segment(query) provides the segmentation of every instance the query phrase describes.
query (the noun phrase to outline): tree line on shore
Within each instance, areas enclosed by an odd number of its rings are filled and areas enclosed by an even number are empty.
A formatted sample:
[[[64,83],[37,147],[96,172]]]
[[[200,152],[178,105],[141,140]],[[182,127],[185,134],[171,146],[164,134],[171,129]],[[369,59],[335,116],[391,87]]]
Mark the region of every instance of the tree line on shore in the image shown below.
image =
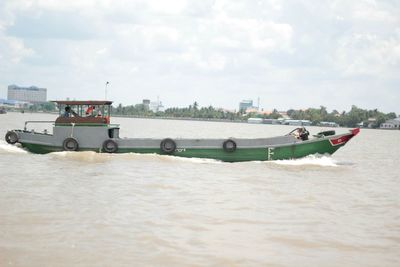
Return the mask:
[[[358,108],[354,104],[349,112],[344,111],[340,112],[334,110],[331,112],[327,112],[327,108],[321,105],[320,108],[309,108],[305,110],[294,110],[292,109],[287,111],[288,116],[289,116],[293,119],[310,120],[312,124],[317,125],[322,121],[329,122],[334,122],[341,126],[348,127],[355,127],[360,125],[361,123],[363,127],[379,128],[381,124],[390,119],[393,119],[397,117],[394,112],[386,113],[381,112],[377,109],[370,110]]]
[[[154,112],[150,110],[142,104],[126,106],[119,105],[113,109],[113,114],[118,115],[125,115],[149,117],[161,117],[184,118],[190,118],[216,120],[247,121],[248,118],[254,117],[268,119],[277,119],[282,118],[282,114],[275,109],[269,114],[247,113],[230,111],[222,109],[218,109],[212,106],[204,107],[199,107],[199,103],[195,102],[193,104],[183,108],[173,107],[162,111]],[[362,109],[353,105],[350,111],[345,111],[339,112],[335,110],[328,112],[326,107],[322,106],[319,108],[310,108],[302,110],[289,109],[285,112],[291,119],[298,120],[307,120],[311,121],[313,125],[317,125],[321,122],[334,122],[341,126],[348,127],[355,127],[361,124],[366,127],[378,128],[383,122],[397,117],[394,112],[384,113],[376,109],[372,110]]]
[[[164,111],[159,111],[155,112],[150,110],[148,106],[142,104],[130,105],[124,106],[120,104],[112,109],[112,115],[144,117],[190,118],[195,119],[214,120],[245,121],[249,118],[277,119],[282,118],[282,113],[275,109],[270,114],[248,113],[232,111],[216,108],[212,106],[204,107],[199,107],[199,103],[195,102],[193,104],[182,108],[175,107],[169,108]],[[317,125],[321,122],[334,122],[341,126],[348,127],[355,127],[361,124],[366,127],[378,128],[383,122],[397,117],[394,112],[384,113],[377,109],[369,110],[359,108],[353,105],[348,112],[344,111],[340,112],[336,110],[328,112],[326,107],[322,106],[318,108],[311,108],[298,110],[294,109],[290,109],[286,111],[287,116],[295,120],[307,120],[311,121],[313,125]],[[57,110],[53,102],[46,102],[48,103],[36,104],[29,106],[29,111],[42,111],[49,112]]]

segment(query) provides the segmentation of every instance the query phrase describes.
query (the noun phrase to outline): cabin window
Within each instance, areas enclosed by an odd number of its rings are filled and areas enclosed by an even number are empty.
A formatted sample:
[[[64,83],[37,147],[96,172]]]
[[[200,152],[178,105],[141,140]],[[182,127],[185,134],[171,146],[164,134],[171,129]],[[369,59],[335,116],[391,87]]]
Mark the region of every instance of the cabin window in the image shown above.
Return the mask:
[[[110,120],[111,106],[111,102],[103,101],[57,101],[58,106],[59,118],[66,118],[61,120],[67,120],[68,122],[91,123],[109,124]]]
[[[119,128],[111,128],[113,129],[108,129],[108,132],[109,138],[119,138]]]

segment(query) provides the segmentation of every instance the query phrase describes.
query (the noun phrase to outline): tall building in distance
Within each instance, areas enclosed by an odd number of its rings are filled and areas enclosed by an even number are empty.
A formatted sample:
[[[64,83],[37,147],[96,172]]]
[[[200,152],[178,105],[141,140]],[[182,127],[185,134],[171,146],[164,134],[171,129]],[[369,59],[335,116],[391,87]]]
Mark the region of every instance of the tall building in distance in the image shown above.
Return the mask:
[[[142,103],[143,107],[145,110],[149,110],[150,104],[150,100],[148,99],[143,99]]]
[[[252,108],[253,108],[253,100],[242,100],[239,104],[239,111],[241,112],[245,112],[247,109]]]
[[[164,111],[164,108],[161,101],[160,102],[158,98],[157,101],[153,102],[150,103],[150,110],[152,110],[154,112]]]
[[[22,87],[15,85],[9,85],[8,88],[8,100],[24,101],[25,102],[35,103],[46,102],[47,100],[47,89],[45,88],[39,88],[35,86],[26,87]]]
[[[163,111],[163,107],[164,108],[161,101],[160,102],[158,96],[156,102],[151,102],[151,101],[147,99],[143,99],[142,103],[145,110],[150,110],[154,112],[156,112]]]

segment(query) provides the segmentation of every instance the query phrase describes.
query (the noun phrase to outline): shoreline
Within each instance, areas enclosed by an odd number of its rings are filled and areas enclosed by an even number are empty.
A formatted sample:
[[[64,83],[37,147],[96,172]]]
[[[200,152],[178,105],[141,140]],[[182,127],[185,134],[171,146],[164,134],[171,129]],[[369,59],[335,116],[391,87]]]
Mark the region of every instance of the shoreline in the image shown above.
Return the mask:
[[[195,118],[187,117],[155,117],[157,116],[152,117],[148,116],[130,115],[123,115],[111,114],[111,118],[129,118],[150,119],[171,120],[196,121],[215,122],[236,123],[249,123],[246,121],[233,120],[217,119]],[[52,112],[34,111],[26,111],[23,113],[19,111],[11,110],[10,110],[6,112],[8,113],[12,113],[31,114],[48,114],[57,115],[60,113],[56,112]]]
[[[239,123],[255,125],[274,125],[289,126],[296,127],[296,125],[273,124],[257,123],[249,123],[246,121],[233,120],[215,119],[196,118],[186,117],[151,117],[147,116],[129,115],[111,115],[111,117],[118,118],[127,118],[150,119],[168,120],[187,121],[194,121],[211,122],[234,123]],[[57,115],[60,113],[56,112],[51,112],[31,111],[27,111],[23,113],[19,112],[21,111],[10,110],[6,112],[8,112],[12,113],[31,114],[44,114]],[[365,128],[363,127],[359,129],[367,130],[365,129],[372,130],[394,130],[396,129],[372,128]],[[331,129],[340,128],[351,129],[355,127],[338,126],[340,127],[325,127],[328,128],[333,128]],[[324,127],[322,126],[314,125],[310,125],[306,127]]]
[[[195,118],[189,117],[158,117],[156,116],[152,117],[148,116],[128,115],[112,115],[111,117],[127,118],[131,118],[150,119],[171,120],[175,120],[192,121],[196,121],[215,122],[234,123],[249,123],[246,121],[235,120],[217,119]]]

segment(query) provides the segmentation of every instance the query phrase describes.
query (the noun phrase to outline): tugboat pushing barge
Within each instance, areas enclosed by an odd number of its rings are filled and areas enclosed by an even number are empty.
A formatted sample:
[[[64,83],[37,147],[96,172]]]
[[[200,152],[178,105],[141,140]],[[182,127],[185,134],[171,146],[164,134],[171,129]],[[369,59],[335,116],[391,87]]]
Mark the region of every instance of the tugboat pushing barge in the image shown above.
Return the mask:
[[[14,130],[8,131],[5,137],[6,141],[11,144],[20,143],[22,147],[32,152],[41,154],[59,151],[93,151],[103,153],[151,153],[193,158],[207,158],[230,162],[279,160],[299,158],[314,154],[332,154],[360,132],[358,128],[352,129],[349,133],[337,134],[332,130],[319,133],[309,139],[307,131],[303,128],[298,128],[286,135],[268,138],[247,139],[241,138],[215,139],[176,139],[168,138],[162,139],[140,138],[119,138],[119,125],[110,124],[111,101],[53,101],[58,104],[59,116],[54,122],[52,135],[47,132],[28,131],[26,125],[36,123],[49,123],[49,121],[27,121],[23,130]],[[294,132],[301,132],[301,138],[294,136]]]

